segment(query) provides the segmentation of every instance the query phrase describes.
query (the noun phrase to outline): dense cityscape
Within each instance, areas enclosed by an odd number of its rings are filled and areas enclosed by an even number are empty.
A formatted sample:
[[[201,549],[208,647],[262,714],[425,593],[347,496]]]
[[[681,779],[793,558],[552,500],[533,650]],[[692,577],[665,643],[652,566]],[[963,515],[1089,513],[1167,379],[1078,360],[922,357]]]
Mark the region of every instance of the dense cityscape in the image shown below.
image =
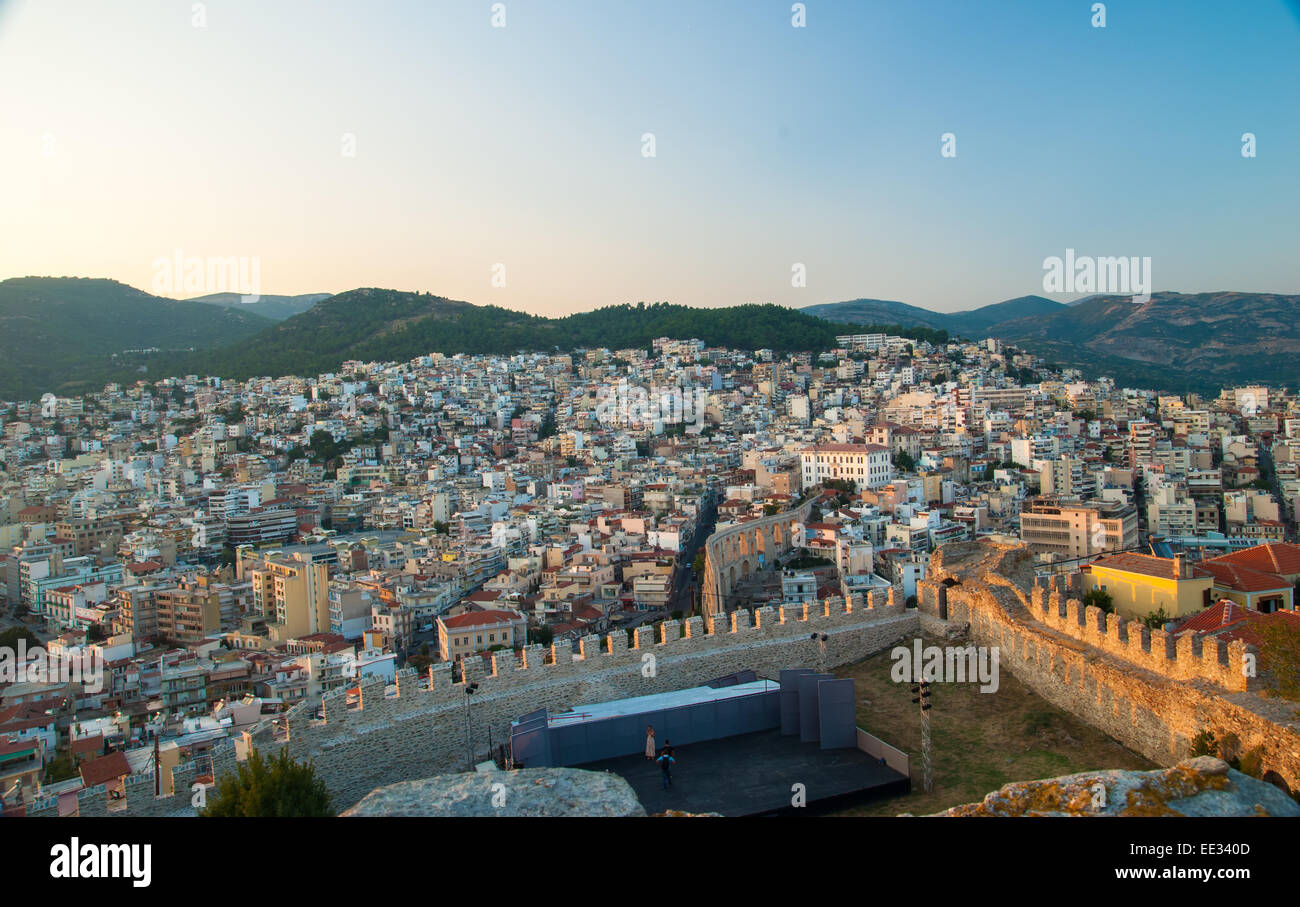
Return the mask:
[[[849,881],[867,897],[921,899],[953,886],[1034,893],[1156,883],[1286,882],[1287,826],[1245,819],[1300,819],[1300,271],[1295,266],[1300,0],[1071,2],[385,0],[370,4],[308,0],[0,2],[0,448],[0,817],[5,855],[38,897],[128,893],[407,899],[470,878],[527,890],[537,879],[617,872],[635,897],[771,896],[770,878]],[[574,850],[552,822],[535,848],[523,819],[627,819]],[[814,847],[791,847],[791,822],[804,817],[817,819]]]
[[[214,745],[368,678],[394,684],[399,670],[421,671],[536,645],[572,650],[581,638],[770,605],[798,607],[832,598],[860,605],[879,592],[914,609],[931,553],[947,543],[986,538],[1026,543],[1041,575],[1084,574],[1086,602],[1174,634],[1260,641],[1261,626],[1294,620],[1300,549],[1291,543],[1300,484],[1300,400],[1262,385],[1227,389],[1214,398],[1160,394],[1048,369],[1040,359],[992,339],[939,344],[880,334],[847,334],[830,350],[793,355],[711,348],[696,340],[657,339],[650,348],[509,356],[427,356],[403,363],[344,362],[336,373],[234,382],[194,375],[104,388],[99,394],[4,403],[0,516],[7,636],[68,662],[101,660],[106,670],[99,690],[55,677],[8,684],[0,692],[5,809],[37,808],[60,795],[122,784],[159,764],[200,763]],[[784,558],[747,563],[716,590],[705,579],[704,540],[712,533],[811,503]],[[1174,579],[1172,595],[1143,583],[1157,576]]]

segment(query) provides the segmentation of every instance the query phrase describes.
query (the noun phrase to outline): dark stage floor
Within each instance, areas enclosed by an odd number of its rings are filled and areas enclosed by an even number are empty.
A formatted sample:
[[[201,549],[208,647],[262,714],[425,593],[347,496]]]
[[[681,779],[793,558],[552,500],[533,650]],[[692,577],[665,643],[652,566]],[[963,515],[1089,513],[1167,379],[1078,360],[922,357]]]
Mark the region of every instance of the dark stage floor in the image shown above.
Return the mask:
[[[672,809],[698,813],[713,812],[728,816],[746,816],[787,812],[794,814],[842,808],[865,800],[904,794],[910,789],[910,780],[858,749],[821,750],[816,743],[800,743],[798,736],[782,736],[778,730],[772,730],[676,747],[672,787],[664,792],[659,767],[641,754],[574,766],[589,770],[609,770],[627,779],[650,815]],[[793,784],[804,784],[807,807],[797,809],[792,806]]]

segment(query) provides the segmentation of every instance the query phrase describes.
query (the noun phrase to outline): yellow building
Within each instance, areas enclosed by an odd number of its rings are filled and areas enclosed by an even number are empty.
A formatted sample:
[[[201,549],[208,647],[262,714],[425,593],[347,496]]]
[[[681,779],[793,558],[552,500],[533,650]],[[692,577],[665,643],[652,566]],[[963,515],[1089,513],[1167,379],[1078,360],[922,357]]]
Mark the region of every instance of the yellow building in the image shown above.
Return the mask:
[[[273,621],[268,628],[270,638],[276,642],[328,631],[330,626],[328,590],[329,572],[327,562],[309,560],[296,553],[288,557],[274,556],[239,561],[242,578],[251,581],[255,611]]]
[[[512,648],[526,644],[527,622],[523,615],[513,610],[503,610],[471,611],[447,618],[439,617],[437,621],[440,657],[445,661],[468,656],[497,647]]]
[[[1083,568],[1082,573],[1084,595],[1094,589],[1101,589],[1110,595],[1117,613],[1128,619],[1141,619],[1160,609],[1171,619],[1193,615],[1214,602],[1214,577],[1210,572],[1192,564],[1180,555],[1169,559],[1127,552],[1102,557]]]

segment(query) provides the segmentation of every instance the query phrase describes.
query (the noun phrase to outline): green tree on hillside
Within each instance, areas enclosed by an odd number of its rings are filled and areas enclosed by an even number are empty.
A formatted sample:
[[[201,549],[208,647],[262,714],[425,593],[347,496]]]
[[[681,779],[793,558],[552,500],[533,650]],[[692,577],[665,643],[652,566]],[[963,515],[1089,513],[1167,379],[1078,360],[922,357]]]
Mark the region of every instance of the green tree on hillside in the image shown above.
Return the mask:
[[[321,428],[312,433],[309,442],[312,462],[327,462],[339,455],[338,447],[331,433]]]

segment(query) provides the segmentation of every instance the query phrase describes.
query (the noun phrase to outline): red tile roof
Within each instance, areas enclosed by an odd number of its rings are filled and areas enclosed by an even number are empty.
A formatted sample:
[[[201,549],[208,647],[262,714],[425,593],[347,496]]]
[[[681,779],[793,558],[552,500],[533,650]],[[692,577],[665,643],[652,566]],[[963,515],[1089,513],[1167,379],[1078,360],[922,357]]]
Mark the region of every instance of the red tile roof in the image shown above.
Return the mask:
[[[130,774],[131,770],[126,755],[121,752],[115,752],[108,755],[89,760],[81,764],[79,771],[84,784],[89,788]]]
[[[103,748],[103,737],[101,733],[95,735],[81,738],[71,742],[71,752],[75,754],[84,753],[97,752]]]
[[[1234,602],[1225,599],[1185,621],[1175,630],[1176,634],[1193,633],[1213,636],[1229,642],[1239,640],[1258,647],[1263,641],[1259,631],[1262,627],[1278,623],[1288,627],[1294,632],[1300,632],[1300,613],[1292,611],[1280,611],[1268,614],[1242,608]]]
[[[1115,570],[1167,579],[1177,578],[1174,572],[1175,560],[1131,552],[1125,552],[1103,556],[1092,562],[1089,566]],[[1198,564],[1191,567],[1191,578],[1204,578],[1212,575],[1208,570],[1202,569]]]
[[[1201,563],[1200,567],[1214,575],[1215,585],[1243,592],[1257,592],[1292,588],[1292,584],[1283,577],[1273,573],[1268,573],[1235,564],[1231,562],[1219,562],[1208,560]]]
[[[27,752],[36,753],[39,745],[35,739],[24,740],[20,740],[7,737],[0,737],[0,755],[6,755],[26,753]]]
[[[513,612],[494,610],[467,612],[457,616],[441,619],[442,624],[451,630],[462,630],[477,627],[483,627],[509,623],[520,620],[520,616]]]
[[[1177,627],[1175,632],[1180,634],[1186,632],[1207,633],[1222,629],[1247,619],[1247,611],[1229,599],[1223,599],[1210,607],[1190,617]]]
[[[1283,542],[1272,542],[1211,558],[1205,562],[1231,563],[1262,572],[1290,575],[1300,574],[1300,546]]]

